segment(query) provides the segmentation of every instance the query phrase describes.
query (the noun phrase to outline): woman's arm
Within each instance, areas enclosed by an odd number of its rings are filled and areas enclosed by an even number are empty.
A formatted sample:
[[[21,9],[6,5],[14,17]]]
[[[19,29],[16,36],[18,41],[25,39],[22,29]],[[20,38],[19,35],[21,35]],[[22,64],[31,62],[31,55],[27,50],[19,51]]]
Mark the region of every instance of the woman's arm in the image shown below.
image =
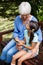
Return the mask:
[[[18,29],[18,25],[17,16],[14,22],[14,28],[13,37],[16,42],[21,43],[24,41],[22,39],[22,41],[18,38],[19,34],[17,33],[19,33]]]

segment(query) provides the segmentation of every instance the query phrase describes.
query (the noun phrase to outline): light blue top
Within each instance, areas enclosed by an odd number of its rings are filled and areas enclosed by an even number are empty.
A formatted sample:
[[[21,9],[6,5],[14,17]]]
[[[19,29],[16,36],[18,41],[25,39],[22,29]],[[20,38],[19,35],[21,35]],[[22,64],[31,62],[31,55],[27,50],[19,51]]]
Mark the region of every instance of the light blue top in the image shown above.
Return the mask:
[[[28,30],[25,30],[24,32],[24,36],[26,40],[26,46],[31,46],[31,44],[29,44],[30,37],[28,35]],[[33,42],[38,42],[38,37],[36,33],[34,33],[34,37],[32,41]]]
[[[24,36],[26,40],[26,46],[30,46],[33,45],[29,43],[30,37],[28,35],[28,30],[25,30],[24,32]],[[34,37],[32,41],[32,42],[38,42],[38,37],[36,33],[34,33]],[[39,51],[39,48],[38,48],[36,53],[35,56],[38,55]],[[30,50],[26,48],[24,49],[27,50],[27,51],[32,53],[32,50]],[[36,44],[37,43],[35,43],[35,44]]]
[[[14,21],[14,27],[13,38],[16,38],[17,37],[21,40],[25,39],[24,38],[24,31],[26,28],[24,24],[23,26],[22,19],[21,20],[20,15],[18,15]],[[38,41],[41,42],[42,40],[42,33],[40,27],[39,29],[36,33],[38,36]],[[33,15],[31,19],[29,20],[31,21],[32,20],[37,21],[37,20]]]

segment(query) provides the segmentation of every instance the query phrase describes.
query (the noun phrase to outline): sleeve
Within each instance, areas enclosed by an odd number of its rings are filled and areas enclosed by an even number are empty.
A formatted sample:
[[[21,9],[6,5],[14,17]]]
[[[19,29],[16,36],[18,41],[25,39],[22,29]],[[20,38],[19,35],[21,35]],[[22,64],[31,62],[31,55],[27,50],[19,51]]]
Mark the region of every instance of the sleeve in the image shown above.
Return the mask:
[[[14,27],[13,38],[19,37],[18,36],[18,34],[17,23],[15,19],[14,23]]]
[[[38,22],[37,17],[36,19],[33,15],[32,19],[33,21]]]
[[[42,40],[42,32],[40,28],[38,28],[40,29],[36,32],[38,36],[38,40],[41,44]],[[32,20],[38,22],[38,20],[33,16]]]
[[[32,42],[38,42],[38,38],[37,34],[34,34],[34,38],[33,38]]]
[[[38,41],[41,42],[42,42],[42,32],[40,28],[39,28],[37,32],[36,32],[38,36]]]

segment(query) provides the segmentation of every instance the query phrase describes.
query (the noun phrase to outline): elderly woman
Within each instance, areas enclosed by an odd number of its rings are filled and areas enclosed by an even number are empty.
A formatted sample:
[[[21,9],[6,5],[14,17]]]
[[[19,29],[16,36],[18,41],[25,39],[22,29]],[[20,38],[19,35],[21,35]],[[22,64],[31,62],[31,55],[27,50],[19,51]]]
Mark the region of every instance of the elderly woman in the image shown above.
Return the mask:
[[[24,31],[26,28],[26,24],[30,22],[32,20],[36,22],[38,22],[36,18],[32,15],[30,14],[31,12],[31,7],[30,3],[26,2],[22,2],[19,6],[19,11],[20,15],[19,15],[15,18],[14,25],[13,39],[6,45],[2,51],[1,58],[1,60],[4,60],[8,62],[9,64],[11,62],[12,58],[12,56],[18,52],[20,48],[19,49],[19,45],[18,47],[16,43],[24,44],[22,43],[24,43],[23,39],[24,41]],[[38,36],[38,40],[40,44],[42,40],[42,33],[40,29],[40,27],[36,33]],[[21,50],[22,54],[20,55],[24,54],[23,50],[22,52]]]

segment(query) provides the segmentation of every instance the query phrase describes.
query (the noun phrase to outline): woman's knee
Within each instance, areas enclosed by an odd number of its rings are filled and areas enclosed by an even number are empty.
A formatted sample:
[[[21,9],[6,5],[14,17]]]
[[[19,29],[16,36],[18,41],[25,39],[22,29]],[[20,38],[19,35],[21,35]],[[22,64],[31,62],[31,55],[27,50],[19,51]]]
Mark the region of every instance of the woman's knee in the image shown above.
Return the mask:
[[[14,54],[12,52],[8,51],[7,54],[7,56],[12,56]]]
[[[7,50],[5,48],[3,48],[2,53],[5,53],[3,54],[7,53]]]
[[[14,39],[13,39],[8,43],[13,43],[11,44],[16,45],[16,43]]]
[[[16,45],[16,43],[13,39],[10,41],[9,42],[7,45],[7,48],[11,48],[11,47]]]
[[[15,48],[15,47],[11,49],[7,52],[7,56],[14,56],[12,55],[16,54],[17,50]]]

